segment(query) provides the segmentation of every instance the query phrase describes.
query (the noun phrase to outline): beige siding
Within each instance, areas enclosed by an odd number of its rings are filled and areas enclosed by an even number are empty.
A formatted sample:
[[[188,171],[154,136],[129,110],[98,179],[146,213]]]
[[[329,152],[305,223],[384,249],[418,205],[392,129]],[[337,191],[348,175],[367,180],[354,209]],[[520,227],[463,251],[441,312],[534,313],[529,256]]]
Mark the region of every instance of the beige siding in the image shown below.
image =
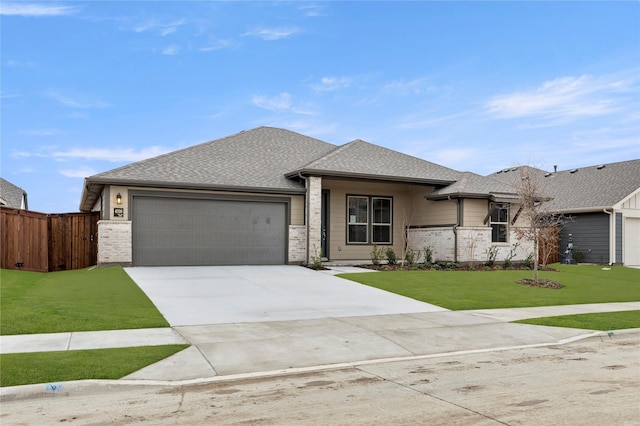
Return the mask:
[[[347,217],[346,204],[348,195],[376,196],[389,197],[393,198],[393,206],[392,219],[393,225],[392,234],[393,242],[391,246],[399,256],[404,244],[404,227],[417,224],[417,220],[422,221],[425,216],[424,209],[428,206],[428,202],[423,198],[431,191],[431,188],[417,185],[371,182],[342,181],[323,179],[323,190],[330,190],[329,243],[329,260],[364,260],[369,259],[372,248],[372,244],[346,244]],[[389,246],[380,245],[385,248]]]
[[[463,222],[464,226],[487,226],[484,221],[488,213],[489,204],[487,200],[465,199],[463,203],[463,207],[464,215]]]
[[[631,209],[633,210],[640,209],[640,193],[631,197],[623,203],[622,204],[622,209]]]

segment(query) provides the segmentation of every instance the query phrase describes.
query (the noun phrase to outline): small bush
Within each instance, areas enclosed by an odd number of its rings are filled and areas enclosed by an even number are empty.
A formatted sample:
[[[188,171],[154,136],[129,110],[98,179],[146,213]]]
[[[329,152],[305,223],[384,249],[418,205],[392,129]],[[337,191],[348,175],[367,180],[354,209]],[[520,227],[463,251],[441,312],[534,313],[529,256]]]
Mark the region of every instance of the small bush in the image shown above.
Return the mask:
[[[428,246],[423,248],[424,256],[424,262],[425,266],[429,267],[433,262],[433,251],[431,247]]]
[[[388,247],[385,252],[387,260],[389,265],[396,265],[397,261],[397,257],[393,248],[389,247]]]
[[[433,270],[441,270],[442,268],[442,266],[440,264],[436,263],[437,264],[433,264],[432,267]]]
[[[415,252],[412,250],[410,249],[406,251],[405,258],[406,265],[411,266],[413,266],[415,263]]]
[[[486,250],[488,251],[487,252],[488,259],[485,263],[485,266],[489,266],[491,267],[495,265],[495,261],[498,253],[498,248],[497,246],[493,246]]]
[[[585,255],[583,252],[579,251],[574,251],[573,253],[573,257],[577,263],[582,263],[584,260]]]
[[[375,265],[379,265],[384,253],[382,248],[378,248],[377,244],[374,244],[372,248],[371,255],[370,253],[372,264]]]
[[[320,270],[324,269],[324,268],[322,260],[321,250],[317,248],[315,244],[314,243],[313,248],[314,253],[310,258],[311,262],[308,266],[313,269],[318,270]]]

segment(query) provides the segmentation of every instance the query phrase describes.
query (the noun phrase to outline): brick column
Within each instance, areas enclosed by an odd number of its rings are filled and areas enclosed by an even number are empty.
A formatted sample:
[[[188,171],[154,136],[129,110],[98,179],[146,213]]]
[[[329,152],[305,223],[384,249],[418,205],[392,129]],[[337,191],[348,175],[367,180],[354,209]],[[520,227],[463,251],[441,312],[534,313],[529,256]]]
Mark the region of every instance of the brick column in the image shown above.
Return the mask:
[[[307,231],[308,235],[307,240],[307,262],[311,263],[311,256],[315,255],[316,251],[321,250],[321,214],[322,192],[322,178],[313,176],[307,179]]]

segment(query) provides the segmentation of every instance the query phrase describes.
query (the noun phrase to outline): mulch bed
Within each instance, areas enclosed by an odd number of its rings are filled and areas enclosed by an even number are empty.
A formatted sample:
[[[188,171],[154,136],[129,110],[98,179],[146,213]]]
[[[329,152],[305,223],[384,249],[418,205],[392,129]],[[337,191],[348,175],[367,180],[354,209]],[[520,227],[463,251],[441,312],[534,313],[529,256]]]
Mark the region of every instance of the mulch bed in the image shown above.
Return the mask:
[[[517,282],[520,284],[529,286],[534,287],[554,289],[560,289],[565,286],[561,284],[552,280],[546,279],[540,279],[536,280],[532,279],[522,279]]]

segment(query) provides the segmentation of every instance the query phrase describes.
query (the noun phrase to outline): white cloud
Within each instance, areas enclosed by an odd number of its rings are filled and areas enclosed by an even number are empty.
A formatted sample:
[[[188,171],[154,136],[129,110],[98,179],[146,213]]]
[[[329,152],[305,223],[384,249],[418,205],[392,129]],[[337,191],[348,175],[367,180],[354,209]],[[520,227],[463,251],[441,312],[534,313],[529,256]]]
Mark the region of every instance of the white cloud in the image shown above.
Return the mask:
[[[25,130],[18,132],[22,135],[33,136],[50,136],[55,135],[61,133],[56,129],[32,129],[30,130]]]
[[[0,15],[31,17],[54,16],[60,16],[74,14],[80,9],[75,6],[69,6],[49,5],[32,3],[2,2],[0,5]]]
[[[323,10],[323,6],[322,6],[315,4],[305,4],[297,8],[307,17],[313,17],[324,16]]]
[[[174,43],[172,43],[161,50],[162,55],[169,55],[169,56],[178,54],[181,50],[180,46]]]
[[[16,68],[31,68],[35,67],[35,63],[31,62],[19,61],[10,59],[6,61],[6,65],[9,67]]]
[[[203,47],[199,48],[200,51],[205,52],[220,50],[231,46],[232,44],[231,40],[227,39],[218,39],[208,43],[208,44]]]
[[[62,175],[66,177],[73,178],[83,178],[94,175],[97,173],[95,170],[87,167],[82,167],[78,169],[59,169],[58,172]]]
[[[115,162],[134,162],[154,157],[169,152],[168,149],[157,146],[152,146],[137,151],[131,148],[114,149],[102,148],[72,148],[66,151],[55,151],[50,156],[56,159],[71,159],[78,158],[88,160],[97,160]]]
[[[249,36],[254,36],[262,39],[266,41],[272,41],[287,38],[300,32],[299,28],[293,27],[287,28],[258,28],[248,32],[247,32],[242,35]]]
[[[286,111],[291,109],[292,105],[292,95],[286,92],[283,92],[278,95],[269,98],[264,96],[254,95],[252,99],[253,104],[258,107],[272,111]]]
[[[127,30],[131,30],[137,33],[150,32],[156,33],[163,37],[177,32],[180,27],[188,23],[186,19],[182,19],[176,20],[166,23],[157,22],[156,20],[152,19],[146,21],[135,24],[132,28],[121,28]]]
[[[304,109],[294,104],[292,95],[287,92],[283,92],[273,97],[268,97],[260,95],[254,95],[251,102],[256,106],[260,108],[275,112],[287,112],[304,115],[315,115],[315,113],[309,109]]]
[[[352,83],[352,79],[345,77],[323,77],[320,82],[312,84],[311,87],[314,91],[320,92],[329,91],[334,91],[349,87]]]
[[[421,78],[408,81],[400,80],[396,80],[386,84],[384,89],[395,94],[405,95],[412,94],[416,95],[435,92],[441,90],[437,86],[430,84],[428,78]]]
[[[45,95],[54,100],[60,104],[66,107],[77,108],[81,109],[98,108],[105,108],[111,105],[107,103],[99,100],[89,98],[85,96],[70,96],[59,92],[54,90],[50,90],[45,93]]]
[[[620,94],[632,91],[638,77],[626,78],[620,75],[597,77],[586,75],[578,77],[562,77],[547,81],[536,88],[526,91],[494,96],[485,105],[486,110],[491,114],[499,118],[539,117],[551,120],[556,124],[580,117],[590,117],[606,115],[616,112],[623,108],[625,100],[621,99]]]

